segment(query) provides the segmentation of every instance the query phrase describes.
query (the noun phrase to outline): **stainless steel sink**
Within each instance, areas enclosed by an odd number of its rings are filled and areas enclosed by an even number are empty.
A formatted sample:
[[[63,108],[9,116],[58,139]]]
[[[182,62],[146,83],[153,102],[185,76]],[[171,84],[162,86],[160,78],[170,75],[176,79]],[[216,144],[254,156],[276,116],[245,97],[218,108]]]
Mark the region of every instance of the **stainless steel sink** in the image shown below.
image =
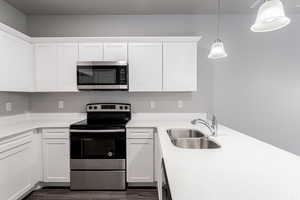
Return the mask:
[[[167,132],[170,138],[171,138],[171,137],[175,139],[176,138],[194,138],[205,137],[205,135],[199,131],[198,130],[190,129],[168,129]]]
[[[204,134],[197,130],[189,129],[168,129],[167,132],[172,143],[176,146],[180,148],[195,149],[216,149],[221,147],[220,145],[215,142],[204,135]]]
[[[206,137],[202,137],[204,138],[180,138],[171,140],[172,143],[176,146],[181,148],[196,149],[216,149],[221,147],[221,146],[213,141]]]

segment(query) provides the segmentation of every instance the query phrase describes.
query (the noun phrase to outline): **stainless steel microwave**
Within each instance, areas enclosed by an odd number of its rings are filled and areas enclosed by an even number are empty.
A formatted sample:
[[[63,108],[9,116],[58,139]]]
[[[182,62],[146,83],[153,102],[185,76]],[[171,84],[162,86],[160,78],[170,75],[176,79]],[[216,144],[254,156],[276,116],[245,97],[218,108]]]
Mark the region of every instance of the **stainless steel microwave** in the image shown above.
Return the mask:
[[[127,62],[121,61],[86,61],[82,62],[77,62],[77,85],[79,90],[128,90],[128,67]]]

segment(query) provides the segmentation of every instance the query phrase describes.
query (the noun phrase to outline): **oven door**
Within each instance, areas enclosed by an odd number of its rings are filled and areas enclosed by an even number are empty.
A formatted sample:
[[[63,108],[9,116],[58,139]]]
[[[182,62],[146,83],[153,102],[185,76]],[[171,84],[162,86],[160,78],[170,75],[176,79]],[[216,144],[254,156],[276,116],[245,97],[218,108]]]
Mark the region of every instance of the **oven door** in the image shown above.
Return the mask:
[[[128,90],[128,73],[127,64],[118,62],[77,62],[77,79],[78,89],[84,90],[84,89],[88,90],[92,89],[103,90]]]
[[[108,130],[70,130],[71,136],[71,159],[126,159],[126,133],[125,129],[110,129]]]
[[[70,163],[71,171],[70,175],[71,183],[71,190],[126,190],[126,130],[122,128],[120,129],[96,130],[86,130],[70,129],[70,136],[71,140],[70,145],[70,154],[71,158]]]

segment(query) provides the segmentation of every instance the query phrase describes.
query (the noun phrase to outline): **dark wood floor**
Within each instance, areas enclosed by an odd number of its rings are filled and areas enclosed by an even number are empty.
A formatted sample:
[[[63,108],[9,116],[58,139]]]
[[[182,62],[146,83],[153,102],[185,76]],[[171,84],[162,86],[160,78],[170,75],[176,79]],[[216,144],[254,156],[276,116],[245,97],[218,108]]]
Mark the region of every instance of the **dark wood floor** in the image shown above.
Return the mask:
[[[157,191],[156,189],[129,189],[126,191],[71,191],[68,189],[42,189],[33,192],[23,200],[158,200],[158,196]]]

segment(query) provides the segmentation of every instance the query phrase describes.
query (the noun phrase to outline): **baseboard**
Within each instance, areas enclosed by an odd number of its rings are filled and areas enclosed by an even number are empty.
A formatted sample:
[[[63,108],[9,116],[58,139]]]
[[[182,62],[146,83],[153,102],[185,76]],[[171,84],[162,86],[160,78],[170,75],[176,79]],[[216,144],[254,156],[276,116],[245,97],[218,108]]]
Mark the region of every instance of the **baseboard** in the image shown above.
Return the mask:
[[[157,188],[157,184],[156,182],[150,183],[145,183],[142,182],[138,183],[128,183],[127,186],[129,188],[141,188],[139,189],[146,188]]]

